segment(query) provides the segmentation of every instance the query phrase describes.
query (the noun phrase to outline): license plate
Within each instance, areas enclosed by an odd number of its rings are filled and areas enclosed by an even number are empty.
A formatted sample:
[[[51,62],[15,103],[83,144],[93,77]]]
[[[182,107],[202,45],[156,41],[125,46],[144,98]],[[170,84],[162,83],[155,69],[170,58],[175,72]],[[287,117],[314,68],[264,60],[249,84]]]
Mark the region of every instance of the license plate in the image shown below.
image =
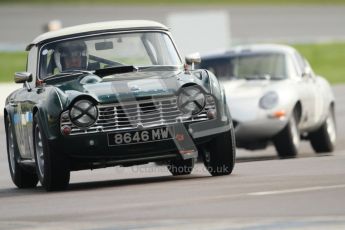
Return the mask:
[[[108,134],[108,142],[110,146],[119,145],[135,144],[139,143],[143,143],[159,141],[170,139],[172,138],[171,134],[169,131],[168,127],[164,127],[160,128],[146,130],[138,131],[127,132],[117,133],[112,133]]]

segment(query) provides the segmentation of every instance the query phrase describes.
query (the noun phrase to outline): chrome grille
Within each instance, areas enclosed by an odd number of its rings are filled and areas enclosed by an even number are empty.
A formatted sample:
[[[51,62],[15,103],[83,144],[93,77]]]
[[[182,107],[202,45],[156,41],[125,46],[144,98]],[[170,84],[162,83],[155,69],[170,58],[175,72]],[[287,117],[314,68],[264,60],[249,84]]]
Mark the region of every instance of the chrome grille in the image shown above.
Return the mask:
[[[70,126],[72,130],[70,135],[83,134],[101,132],[110,131],[129,130],[138,128],[138,124],[145,128],[148,128],[157,126],[173,124],[179,122],[192,122],[210,120],[207,116],[207,111],[216,108],[216,106],[212,96],[208,95],[210,98],[202,112],[192,117],[184,117],[177,105],[177,98],[173,97],[156,99],[141,100],[137,101],[113,104],[102,104],[98,105],[98,118],[95,124],[86,129],[82,129],[76,126],[70,121],[69,116],[61,116],[61,127],[66,126]]]

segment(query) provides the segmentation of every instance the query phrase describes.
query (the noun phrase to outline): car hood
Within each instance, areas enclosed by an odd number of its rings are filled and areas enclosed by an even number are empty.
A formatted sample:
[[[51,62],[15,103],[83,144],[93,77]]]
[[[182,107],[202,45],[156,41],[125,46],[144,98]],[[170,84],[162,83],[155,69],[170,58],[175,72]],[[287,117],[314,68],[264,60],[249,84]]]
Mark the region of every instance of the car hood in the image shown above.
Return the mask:
[[[114,103],[128,101],[147,97],[162,96],[167,96],[176,94],[178,90],[187,80],[183,71],[145,71],[141,72],[133,72],[129,73],[112,75],[102,78],[91,74],[86,76],[81,79],[76,79],[56,84],[55,85],[62,96],[66,98],[70,102],[75,98],[79,96],[86,95],[93,97],[98,103]]]
[[[267,92],[273,90],[277,88],[281,81],[261,80],[254,80],[236,79],[231,81],[222,82],[226,93],[226,98],[231,110],[232,116],[236,121],[247,121],[256,119],[260,112],[259,107],[259,101],[262,96]]]
[[[241,79],[237,80],[234,80],[223,82],[222,83],[224,87],[226,92],[228,92],[228,98],[231,100],[245,99],[249,99],[256,98],[256,97],[261,96],[268,86],[272,84],[269,80],[250,80]]]

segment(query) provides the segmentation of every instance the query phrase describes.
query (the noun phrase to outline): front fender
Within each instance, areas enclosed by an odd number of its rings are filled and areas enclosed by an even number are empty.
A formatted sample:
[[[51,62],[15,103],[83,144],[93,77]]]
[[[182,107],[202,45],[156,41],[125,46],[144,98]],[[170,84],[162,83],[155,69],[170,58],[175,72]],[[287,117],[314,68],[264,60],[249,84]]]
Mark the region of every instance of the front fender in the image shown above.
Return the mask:
[[[280,90],[282,91],[277,91],[279,98],[279,102],[276,108],[273,109],[276,110],[284,110],[287,115],[287,117],[290,117],[295,107],[298,103],[301,103],[301,101],[297,94],[292,92],[288,90]],[[302,113],[304,112],[302,111],[301,111]],[[303,108],[302,109],[303,111]]]
[[[210,91],[217,100],[218,104],[217,109],[218,107],[218,112],[222,121],[231,120],[231,115],[228,104],[227,103],[225,91],[224,87],[221,85],[215,75],[211,72],[207,70],[206,71],[209,77],[209,83]]]
[[[288,119],[291,115],[295,107],[298,103],[300,103],[302,107],[301,116],[304,116],[304,110],[303,112],[305,100],[303,101],[297,83],[289,80],[284,80],[278,82],[274,84],[270,84],[264,91],[262,95],[258,100],[258,104],[259,106],[259,101],[266,93],[270,92],[274,92],[278,94],[278,104],[273,108],[265,111],[272,115],[277,111],[285,111],[286,116]]]
[[[68,103],[67,98],[63,98],[61,94],[57,91],[55,87],[46,87],[48,88],[43,88],[40,97],[41,98],[33,108],[33,112],[34,116],[36,116],[40,123],[42,127],[44,133],[49,140],[56,139],[60,134],[59,124],[60,122],[60,116],[61,112],[65,109]]]

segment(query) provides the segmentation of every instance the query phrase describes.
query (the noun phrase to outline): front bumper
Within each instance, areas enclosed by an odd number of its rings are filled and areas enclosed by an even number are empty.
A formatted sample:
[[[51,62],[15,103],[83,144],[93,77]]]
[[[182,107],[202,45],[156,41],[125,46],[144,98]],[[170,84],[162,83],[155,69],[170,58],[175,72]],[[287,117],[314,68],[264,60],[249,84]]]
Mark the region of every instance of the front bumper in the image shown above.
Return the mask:
[[[256,120],[246,121],[241,122],[241,121],[234,119],[234,123],[236,139],[240,142],[252,142],[260,140],[270,139],[271,138],[277,134],[286,126],[287,122],[288,122],[286,118],[279,118],[281,119],[276,118],[262,117]]]
[[[121,165],[151,162],[180,158],[185,159],[194,158],[198,158],[198,148],[212,139],[219,134],[223,133],[230,130],[231,126],[229,120],[226,116],[225,118],[206,121],[202,121],[194,123],[179,123],[169,126],[175,130],[174,137],[171,139],[145,143],[141,143],[113,146],[109,146],[108,141],[108,132],[101,132],[83,135],[60,136],[49,141],[53,148],[58,148],[61,154],[67,154],[75,164],[74,170],[96,167],[101,164],[105,167],[109,165]],[[178,140],[176,137],[177,134],[184,134],[183,140]],[[85,164],[81,167],[79,163]]]

